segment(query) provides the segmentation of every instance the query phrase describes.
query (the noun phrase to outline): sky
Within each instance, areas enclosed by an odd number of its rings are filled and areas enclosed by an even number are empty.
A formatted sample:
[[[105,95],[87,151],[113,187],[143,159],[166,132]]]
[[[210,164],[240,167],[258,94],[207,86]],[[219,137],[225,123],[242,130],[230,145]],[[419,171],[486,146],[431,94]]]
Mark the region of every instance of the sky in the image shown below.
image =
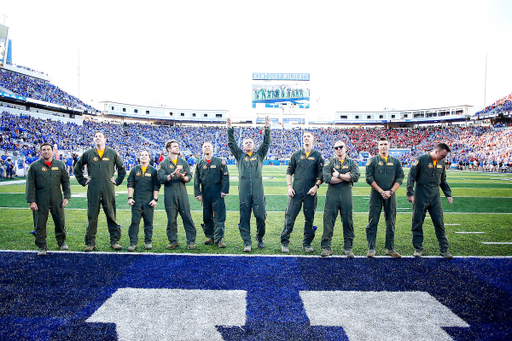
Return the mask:
[[[243,117],[252,114],[251,99],[252,72],[283,73],[311,73],[311,107],[307,115],[332,119],[335,111],[432,108],[468,104],[479,110],[488,105],[512,92],[512,0],[349,1],[272,1],[262,0],[255,2],[219,0],[215,1],[118,1],[106,0],[46,1],[0,0],[0,22],[10,27],[9,35],[13,45],[12,55],[14,63],[48,73],[55,85],[100,109],[99,101],[107,100],[129,104],[164,106],[182,109],[228,110],[233,117]]]

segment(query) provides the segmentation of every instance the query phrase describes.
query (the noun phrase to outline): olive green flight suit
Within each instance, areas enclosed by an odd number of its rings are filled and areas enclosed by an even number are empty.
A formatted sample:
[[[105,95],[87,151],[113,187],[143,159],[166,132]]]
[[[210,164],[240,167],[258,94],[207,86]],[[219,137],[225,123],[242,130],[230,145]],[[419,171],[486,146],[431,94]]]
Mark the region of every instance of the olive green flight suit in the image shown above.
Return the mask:
[[[423,225],[427,210],[431,217],[435,229],[435,233],[439,243],[440,252],[447,252],[449,245],[444,225],[443,212],[439,188],[440,187],[446,197],[452,197],[451,189],[446,180],[445,160],[438,160],[436,166],[434,166],[433,160],[428,153],[417,158],[413,164],[409,173],[407,184],[407,196],[414,196],[414,200],[412,220],[412,235],[413,247],[418,250],[423,250]]]
[[[225,228],[226,212],[225,200],[221,197],[221,193],[229,194],[229,174],[227,165],[222,159],[213,156],[209,163],[204,159],[199,160],[196,166],[196,170],[194,174],[194,196],[202,195],[203,219],[203,230],[207,238],[212,238],[215,245],[223,241]]]
[[[144,219],[144,243],[147,244],[152,243],[153,227],[154,207],[152,207],[148,204],[154,199],[153,192],[160,190],[160,184],[157,177],[157,170],[148,164],[145,174],[142,171],[142,167],[138,165],[131,169],[128,179],[127,188],[134,188],[133,195],[134,204],[131,208],[132,214],[132,218],[128,233],[130,240],[130,245],[137,245],[138,239],[139,228],[141,217]]]
[[[326,195],[323,223],[323,233],[321,241],[321,248],[331,250],[332,239],[337,216],[340,212],[342,221],[344,242],[343,249],[347,251],[352,249],[354,236],[353,219],[352,217],[353,211],[352,190],[353,184],[359,180],[360,174],[358,164],[353,160],[347,157],[342,164],[335,155],[324,162],[323,173],[323,179],[325,183],[329,184]],[[351,182],[344,181],[337,184],[331,184],[333,169],[334,168],[341,174],[351,173]]]
[[[396,206],[397,208],[396,193],[392,194],[390,198],[384,200],[379,192],[371,188],[369,203],[369,221],[366,227],[366,232],[368,245],[368,249],[373,250],[376,248],[377,229],[382,208],[384,206],[385,219],[386,225],[386,231],[385,248],[389,250],[394,250],[394,237],[396,218]],[[393,187],[395,183],[402,185],[404,177],[403,169],[400,161],[389,154],[387,161],[378,154],[368,160],[366,167],[366,181],[370,186],[374,181],[384,191],[389,191]]]
[[[84,176],[82,167],[87,166],[88,177],[91,179],[87,186],[88,216],[88,225],[85,237],[85,244],[88,246],[96,246],[96,241],[97,225],[101,202],[107,221],[111,245],[118,243],[121,237],[121,230],[119,226],[116,222],[115,186],[119,186],[123,181],[126,175],[126,171],[123,161],[116,151],[110,148],[106,148],[101,159],[95,148],[85,151],[77,162],[74,168],[74,175],[79,183],[84,187],[87,180]],[[115,181],[115,185],[111,181],[117,168],[118,175]]]
[[[239,174],[239,186],[240,222],[239,227],[241,236],[245,246],[252,246],[250,230],[251,209],[256,219],[257,231],[256,237],[258,242],[262,242],[265,231],[266,209],[266,200],[264,194],[264,189],[262,179],[262,167],[271,142],[270,127],[265,127],[264,137],[261,146],[250,156],[239,148],[235,140],[233,128],[228,128],[228,147],[235,158]]]
[[[192,219],[189,201],[185,183],[179,178],[175,176],[168,180],[166,176],[173,173],[177,168],[181,169],[180,173],[185,173],[188,182],[191,181],[192,177],[189,165],[183,158],[179,157],[176,165],[172,162],[170,158],[166,157],[160,164],[157,174],[159,182],[164,185],[164,202],[168,220],[166,233],[170,244],[178,243],[177,224],[177,217],[179,212],[182,219],[186,235],[186,239],[187,245],[191,245],[195,244],[196,233],[196,229]]]
[[[292,154],[287,170],[287,175],[294,175],[292,187],[295,193],[294,197],[289,197],[285,213],[284,227],[281,233],[281,245],[288,246],[290,236],[293,230],[296,218],[300,211],[302,205],[304,205],[303,211],[305,219],[303,246],[309,247],[315,236],[315,232],[313,228],[314,217],[317,205],[317,193],[313,196],[307,194],[310,189],[315,186],[317,180],[322,180],[322,173],[324,160],[321,154],[313,148],[307,158],[303,148]]]
[[[26,202],[29,203],[35,202],[38,207],[38,211],[33,211],[33,215],[35,230],[35,243],[39,249],[47,249],[47,232],[46,228],[48,219],[48,214],[51,213],[55,226],[55,237],[59,246],[63,244],[66,238],[65,217],[64,208],[62,207],[63,199],[62,195],[64,191],[64,198],[69,200],[71,196],[69,176],[63,162],[53,159],[49,168],[42,158],[30,165],[26,180]]]

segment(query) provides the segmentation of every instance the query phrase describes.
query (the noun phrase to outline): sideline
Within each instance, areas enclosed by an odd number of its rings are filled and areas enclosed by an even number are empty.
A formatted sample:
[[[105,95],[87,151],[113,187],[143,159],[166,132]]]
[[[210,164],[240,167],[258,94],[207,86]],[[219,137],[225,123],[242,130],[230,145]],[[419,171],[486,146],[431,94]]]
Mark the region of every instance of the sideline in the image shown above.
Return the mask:
[[[27,181],[25,179],[23,180],[6,181],[5,180],[0,182],[0,186],[6,185],[17,184],[23,184]]]
[[[315,255],[272,255],[250,254],[225,254],[177,253],[135,252],[95,251],[91,252],[75,251],[53,251],[47,250],[48,254],[62,255],[69,254],[77,254],[92,255],[96,254],[100,255],[131,256],[135,255],[148,256],[156,256],[160,257],[167,256],[171,256],[178,257],[183,256],[206,257],[235,257],[270,258],[315,258],[328,260],[333,258],[346,259],[348,262],[352,260],[343,255],[333,255],[323,259],[319,254]],[[468,258],[485,259],[507,259],[512,258],[512,256],[454,256],[455,259],[464,259]],[[422,259],[437,259],[445,261],[440,255],[423,256],[417,259],[417,257],[406,255],[407,256],[402,255],[402,258],[407,258],[416,259],[419,261]],[[32,253],[37,254],[38,250],[0,250],[0,253]],[[386,256],[375,256],[374,259],[387,259],[391,261],[399,262],[401,260]],[[367,258],[366,256],[355,256],[355,259],[366,259],[371,262],[372,260]],[[41,259],[45,257],[36,256]]]

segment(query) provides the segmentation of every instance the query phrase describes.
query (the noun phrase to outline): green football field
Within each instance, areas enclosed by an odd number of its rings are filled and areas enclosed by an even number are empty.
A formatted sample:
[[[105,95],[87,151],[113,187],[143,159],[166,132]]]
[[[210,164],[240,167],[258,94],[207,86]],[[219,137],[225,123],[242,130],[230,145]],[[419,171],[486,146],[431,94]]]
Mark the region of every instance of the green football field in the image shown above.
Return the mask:
[[[454,196],[454,204],[448,205],[443,195],[444,218],[451,251],[455,256],[512,256],[512,174],[448,171],[447,177]],[[175,253],[182,252],[226,254],[241,254],[243,247],[238,228],[239,217],[238,208],[237,169],[230,165],[231,183],[230,194],[226,197],[227,215],[225,238],[227,249],[220,249],[202,244],[205,238],[200,225],[202,218],[201,204],[194,198],[192,183],[187,184],[193,217],[197,229],[196,250],[186,251],[185,234],[179,217],[178,224],[180,247],[171,251],[164,249],[168,243],[165,232],[167,220],[163,205],[163,189],[160,190],[160,199],[155,214],[153,241],[153,250],[145,251],[143,247],[143,231],[142,222],[139,237],[139,252]],[[3,180],[0,187],[0,250],[37,250],[31,233],[33,229],[32,214],[24,198],[25,184],[12,184]],[[280,233],[283,226],[287,197],[285,166],[265,166],[263,175],[267,202],[265,249],[253,248],[253,254],[280,254]],[[86,189],[71,179],[72,200],[66,209],[67,243],[71,251],[82,251],[84,247],[84,235],[87,224],[86,209]],[[127,231],[130,224],[131,213],[127,203],[126,181],[116,189],[117,221],[122,227],[122,236],[120,244],[124,247],[124,251],[111,251],[105,216],[100,212],[97,242],[97,251],[127,252],[129,241]],[[357,257],[367,253],[365,228],[368,218],[368,198],[371,188],[365,183],[363,166],[360,180],[353,189],[355,241],[353,250]],[[413,255],[411,236],[411,204],[406,201],[405,183],[397,192],[398,204],[395,243],[396,250],[403,255]],[[320,254],[320,244],[326,188],[324,183],[319,190],[318,204],[314,225],[318,227],[316,237],[312,244],[316,254]],[[438,245],[431,220],[427,214],[424,227],[424,255],[438,255]],[[301,247],[304,220],[301,212],[297,219],[290,243],[290,254],[306,254]],[[338,217],[333,240],[333,254],[341,254],[343,240],[341,222]],[[377,244],[377,255],[384,255],[384,217],[381,216]],[[48,250],[57,250],[53,229],[53,222],[50,217],[48,225]],[[251,232],[255,241],[255,222],[253,217]]]

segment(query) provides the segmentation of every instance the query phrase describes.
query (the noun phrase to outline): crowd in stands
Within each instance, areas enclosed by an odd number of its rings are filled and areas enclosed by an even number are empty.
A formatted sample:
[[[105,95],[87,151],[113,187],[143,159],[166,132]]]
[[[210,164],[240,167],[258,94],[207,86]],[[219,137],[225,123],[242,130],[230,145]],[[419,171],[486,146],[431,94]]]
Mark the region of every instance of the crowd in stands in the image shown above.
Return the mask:
[[[67,93],[56,86],[45,80],[28,76],[1,68],[0,71],[0,92],[2,88],[7,89],[17,95],[43,101],[63,106],[65,107],[83,110],[88,110],[95,113],[97,110],[75,97]]]
[[[12,156],[10,161],[19,169],[38,159],[38,147],[45,142],[54,145],[60,158],[65,159],[70,172],[79,155],[84,151],[92,147],[92,136],[97,131],[102,131],[106,134],[109,146],[120,153],[128,169],[136,165],[138,151],[145,150],[151,152],[153,164],[158,164],[167,154],[163,147],[168,139],[178,139],[184,157],[190,160],[190,165],[200,157],[202,144],[207,141],[213,143],[215,155],[230,161],[234,161],[227,144],[227,127],[184,127],[148,124],[123,124],[87,121],[81,125],[53,120],[44,120],[25,115],[14,115],[5,110],[0,116],[0,150],[6,152],[0,160],[0,176],[8,176],[7,156]],[[392,148],[407,149],[399,158],[404,166],[409,166],[416,157],[434,148],[437,143],[444,142],[451,146],[449,161],[460,169],[492,171],[512,170],[512,119],[508,116],[512,110],[512,92],[474,115],[499,115],[503,119],[491,126],[436,126],[408,129],[350,128],[308,128],[316,137],[315,148],[325,157],[333,156],[332,147],[337,140],[344,140],[349,156],[364,163],[361,152],[375,155],[378,151],[377,142],[380,137],[386,136],[390,139]],[[18,95],[64,106],[96,112],[94,108],[45,80],[0,68],[0,90],[6,89]],[[271,133],[272,143],[267,156],[269,160],[288,160],[294,151],[300,149],[303,129],[273,129]],[[258,147],[262,142],[263,132],[261,127],[235,127],[235,136],[241,146],[243,137],[251,137]],[[26,67],[15,65],[20,68],[35,72],[39,72]]]
[[[107,145],[120,153],[128,169],[136,165],[138,151],[147,149],[152,156],[153,164],[157,164],[167,154],[163,146],[168,139],[177,139],[180,143],[180,148],[185,158],[192,158],[191,164],[200,156],[203,142],[213,142],[214,152],[217,156],[233,161],[233,157],[227,145],[227,127],[187,127],[141,124],[100,123],[93,121],[84,121],[83,125],[52,120],[45,120],[25,115],[15,115],[5,111],[0,116],[0,150],[7,152],[15,158],[14,163],[23,165],[28,159],[37,160],[39,147],[44,141],[55,146],[59,156],[70,164],[69,171],[83,151],[93,146],[92,137],[96,131],[103,131],[107,137]],[[440,142],[445,142],[453,149],[449,156],[449,161],[460,169],[494,171],[509,170],[512,166],[512,128],[507,126],[510,122],[505,120],[494,126],[435,126],[411,129],[341,128],[315,128],[309,129],[316,137],[315,148],[325,157],[333,156],[332,147],[337,140],[345,140],[349,156],[361,161],[361,152],[368,152],[371,156],[377,153],[377,141],[382,136],[386,136],[390,139],[392,148],[408,149],[400,157],[404,166],[409,166],[416,157],[432,149]],[[286,160],[301,146],[302,130],[298,129],[283,130],[274,128],[271,132],[272,140],[271,147],[267,156],[268,160]],[[241,137],[252,137],[257,147],[261,144],[263,135],[261,127],[235,127],[235,136],[241,146],[242,141]]]
[[[478,117],[483,116],[494,116],[508,114],[512,113],[512,93],[502,98],[490,105],[486,107],[482,110],[477,112],[473,115]]]

